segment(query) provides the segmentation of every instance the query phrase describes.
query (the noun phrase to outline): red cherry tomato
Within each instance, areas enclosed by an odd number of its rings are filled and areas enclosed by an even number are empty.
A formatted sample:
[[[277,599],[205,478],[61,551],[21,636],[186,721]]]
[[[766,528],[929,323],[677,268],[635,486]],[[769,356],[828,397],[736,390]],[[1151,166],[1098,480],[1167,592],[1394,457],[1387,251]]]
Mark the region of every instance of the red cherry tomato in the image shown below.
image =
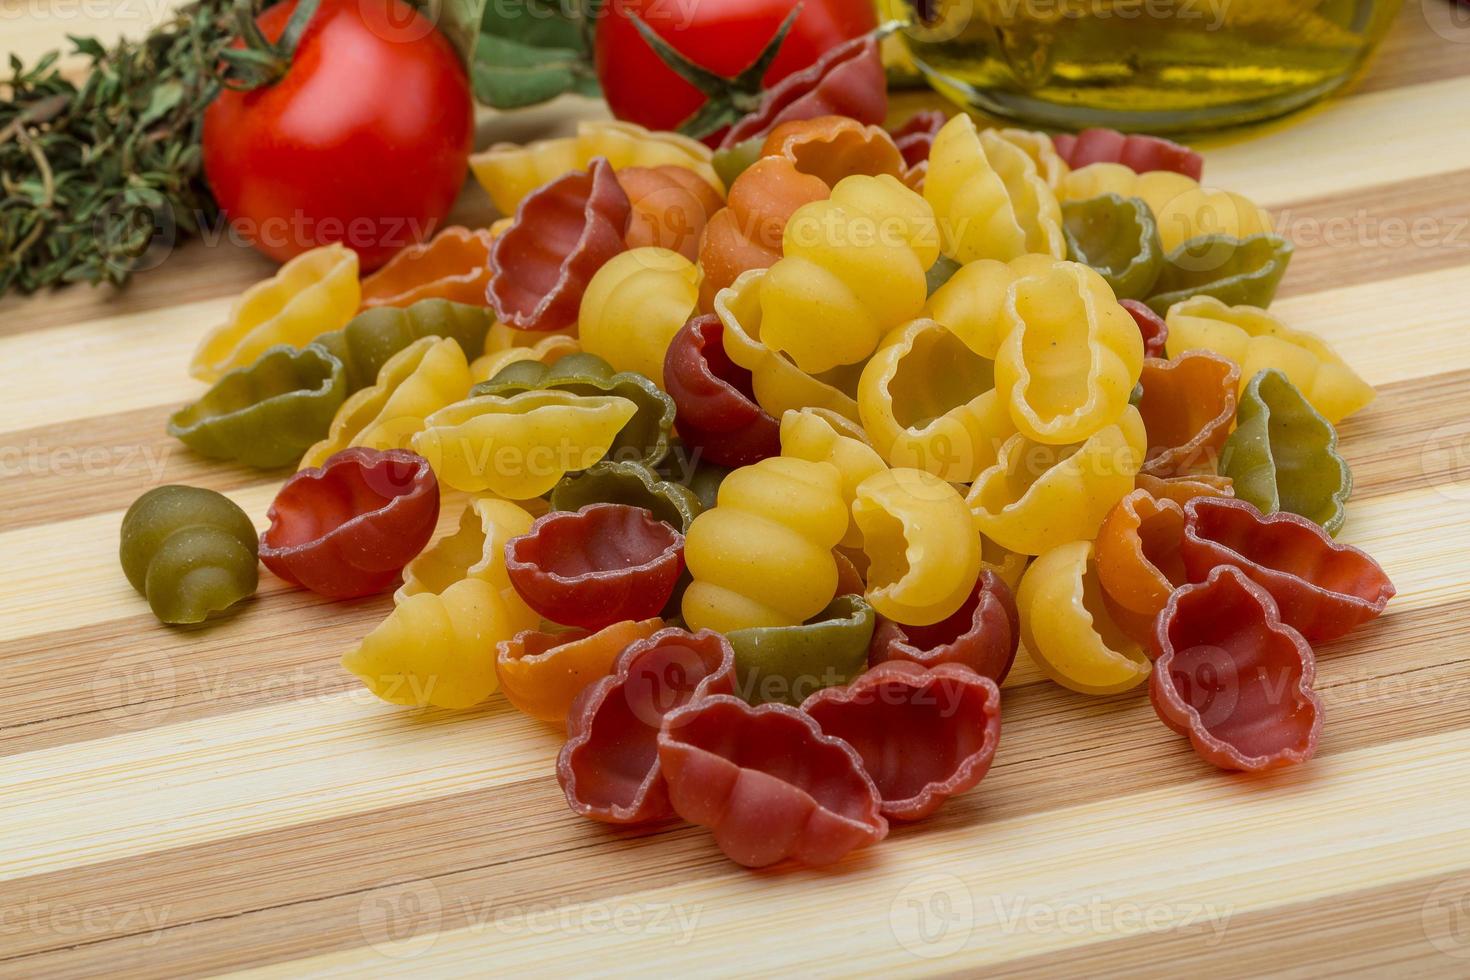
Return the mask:
[[[206,110],[203,135],[204,167],[211,189],[238,234],[281,263],[313,247],[340,241],[357,251],[364,269],[377,268],[401,248],[427,237],[452,206],[464,182],[473,135],[473,105],[466,73],[449,42],[404,0],[322,0],[284,76],[275,83],[246,92],[227,90]],[[264,11],[257,22],[266,38],[276,43],[297,3],[291,0]]]
[[[636,14],[660,37],[694,63],[727,78],[734,76],[753,62],[770,41],[793,6],[792,0],[699,0],[695,2],[670,2],[666,0],[608,0],[597,27],[594,47],[597,73],[608,105],[615,116],[654,129],[675,129],[705,103],[707,97],[668,67],[639,33],[632,17]],[[874,29],[876,21],[872,0],[803,0],[803,7],[763,80],[766,88],[815,62],[828,48]]]

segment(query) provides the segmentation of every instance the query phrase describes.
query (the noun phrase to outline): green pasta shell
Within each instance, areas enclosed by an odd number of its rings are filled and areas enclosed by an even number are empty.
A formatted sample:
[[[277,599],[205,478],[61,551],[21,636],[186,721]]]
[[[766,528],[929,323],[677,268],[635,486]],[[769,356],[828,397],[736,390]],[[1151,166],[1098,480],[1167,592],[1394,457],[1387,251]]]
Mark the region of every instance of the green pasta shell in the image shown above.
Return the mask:
[[[734,651],[739,694],[751,703],[779,702],[797,706],[815,690],[847,683],[867,669],[868,651],[877,618],[872,608],[861,596],[847,595],[838,597],[807,624],[787,627],[765,627],[731,631],[727,637]]]
[[[454,339],[464,351],[467,361],[482,355],[492,320],[489,309],[438,299],[425,299],[405,308],[375,307],[357,315],[342,328],[320,335],[312,343],[325,349],[342,362],[345,370],[348,395],[374,384],[380,369],[393,356],[417,340],[429,335]]]
[[[550,493],[549,502],[553,511],[574,511],[593,503],[616,503],[647,509],[656,518],[686,534],[693,519],[704,510],[704,506],[694,492],[681,484],[663,479],[659,474],[641,462],[604,460],[587,470],[564,477]]]
[[[717,176],[723,181],[726,188],[730,187],[739,176],[760,158],[765,141],[765,137],[754,137],[727,148],[723,148],[715,151],[712,157],[711,164]]]
[[[1316,411],[1282,371],[1272,369],[1258,372],[1242,391],[1237,408],[1237,427],[1222,448],[1220,474],[1232,479],[1236,497],[1248,501],[1265,514],[1285,511],[1304,516],[1335,536],[1345,521],[1345,505],[1351,493],[1353,482],[1350,467],[1337,451],[1337,433],[1331,424]]]
[[[692,450],[676,436],[671,438],[668,455],[654,468],[662,479],[685,486],[692,491],[705,511],[716,506],[718,490],[731,469],[706,461],[699,450]]]
[[[931,267],[926,271],[926,283],[927,295],[931,296],[940,288],[947,283],[962,266],[959,262],[941,254]]]
[[[1292,244],[1275,234],[1264,233],[1241,238],[1225,235],[1209,235],[1190,239],[1169,253],[1147,304],[1163,317],[1173,304],[1198,295],[1213,296],[1228,305],[1244,305],[1266,308],[1272,301],[1294,251]]]
[[[252,467],[271,468],[294,464],[309,447],[327,435],[333,418],[347,394],[343,364],[322,348],[309,345],[301,350],[281,344],[266,351],[251,365],[228,372],[197,401],[171,415],[167,431],[195,451],[212,458],[237,460]]]
[[[1062,204],[1063,229],[1070,259],[1094,269],[1107,281],[1118,299],[1142,299],[1152,292],[1163,268],[1163,252],[1156,224],[1148,205],[1140,199],[1109,193],[1094,198]]]
[[[124,573],[134,588],[146,598],[154,614],[165,624],[188,624],[202,622],[212,612],[222,611],[255,592],[258,582],[258,536],[249,518],[239,506],[213,490],[169,484],[149,491],[135,501],[122,520],[119,556]]]
[[[608,452],[608,458],[615,460],[635,459],[654,467],[668,454],[675,413],[673,400],[646,377],[634,372],[617,372],[603,359],[587,352],[565,355],[550,366],[528,360],[509,364],[488,380],[477,385],[471,390],[471,397],[485,395],[508,396],[531,390],[556,389],[590,395],[612,395],[627,398],[637,406],[637,412],[621,431]]]

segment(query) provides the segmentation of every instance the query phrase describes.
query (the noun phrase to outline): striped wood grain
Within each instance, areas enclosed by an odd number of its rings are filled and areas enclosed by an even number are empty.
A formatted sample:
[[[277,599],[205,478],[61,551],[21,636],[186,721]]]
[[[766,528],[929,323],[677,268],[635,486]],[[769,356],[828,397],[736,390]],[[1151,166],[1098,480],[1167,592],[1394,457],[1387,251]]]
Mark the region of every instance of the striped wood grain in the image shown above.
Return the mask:
[[[0,976],[193,974],[257,967],[268,973],[480,973],[662,968],[721,973],[836,969],[905,975],[979,968],[1020,973],[1461,972],[1470,961],[1470,932],[1456,933],[1455,910],[1470,909],[1470,771],[1470,470],[1464,450],[1470,389],[1470,235],[1459,229],[1470,184],[1470,138],[1444,114],[1470,97],[1465,49],[1432,32],[1413,1],[1359,92],[1283,127],[1207,149],[1209,180],[1267,203],[1299,247],[1277,308],[1290,323],[1326,334],[1380,391],[1378,403],[1342,428],[1359,483],[1344,538],[1374,552],[1401,589],[1383,620],[1321,651],[1319,682],[1329,718],[1320,758],[1304,769],[1250,780],[1209,771],[1156,720],[1142,695],[1084,699],[1043,682],[1025,657],[1006,686],[1006,730],[993,772],[979,789],[834,870],[745,872],[725,862],[702,832],[675,824],[631,832],[590,826],[565,811],[549,767],[559,739],[495,698],[475,712],[401,712],[365,697],[336,666],[336,656],[386,614],[387,597],[329,605],[263,576],[261,595],[218,626],[161,629],[115,569],[117,521],[135,495],[161,478],[221,488],[260,521],[280,476],[205,462],[172,445],[161,432],[167,413],[199,391],[183,369],[196,338],[268,264],[229,243],[186,245],[127,292],[74,290],[0,304],[0,391],[5,399],[0,555],[10,570],[0,604]],[[496,131],[524,139],[536,116],[493,122]],[[484,196],[472,190],[460,207],[465,220],[484,220]],[[1395,240],[1391,223],[1431,227],[1430,239]],[[1347,240],[1321,240],[1325,223],[1351,219]],[[2,46],[28,45],[34,35],[6,30]],[[916,928],[915,908],[927,910],[928,944]]]

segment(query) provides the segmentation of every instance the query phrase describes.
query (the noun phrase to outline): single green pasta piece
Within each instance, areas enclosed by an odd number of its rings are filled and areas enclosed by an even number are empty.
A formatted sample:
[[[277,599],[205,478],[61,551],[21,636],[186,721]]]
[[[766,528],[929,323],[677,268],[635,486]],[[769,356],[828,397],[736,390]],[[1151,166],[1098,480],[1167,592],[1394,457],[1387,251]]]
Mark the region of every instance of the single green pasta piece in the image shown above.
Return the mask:
[[[693,493],[704,511],[716,505],[719,487],[732,469],[706,461],[699,450],[689,447],[676,436],[671,439],[669,453],[655,468],[655,472],[663,479],[686,487]]]
[[[567,355],[548,365],[533,361],[519,361],[502,368],[496,375],[472,388],[471,397],[490,395],[506,397],[532,390],[563,390],[580,395],[611,395],[626,398],[637,406],[637,412],[619,433],[607,456],[614,461],[634,459],[656,467],[668,454],[675,415],[675,403],[653,381],[635,371],[615,372],[609,363],[596,355],[581,352]]]
[[[154,614],[165,624],[189,624],[201,622],[212,612],[218,612],[255,593],[258,582],[258,537],[251,520],[239,506],[213,490],[168,484],[149,491],[135,501],[124,516],[121,527],[119,556],[124,573],[134,588],[147,599]]]
[[[926,272],[926,294],[930,296],[947,283],[962,266],[956,261],[941,254]]]
[[[685,533],[693,519],[705,509],[698,496],[685,485],[666,480],[642,462],[605,460],[584,471],[567,475],[551,491],[549,501],[552,511],[576,511],[591,503],[618,503],[648,510],[654,517]]]
[[[282,344],[267,350],[251,365],[228,372],[197,401],[171,415],[167,431],[195,451],[212,458],[237,460],[255,468],[271,468],[293,464],[309,447],[327,435],[334,416],[347,394],[343,363],[324,349],[311,344],[301,350]]]
[[[735,653],[738,693],[752,704],[776,702],[799,706],[813,691],[850,682],[867,668],[868,651],[876,623],[875,612],[865,599],[856,595],[842,595],[806,623],[793,626],[747,628],[728,632],[727,637]]]
[[[488,309],[440,299],[425,299],[404,308],[381,306],[360,313],[339,330],[323,334],[311,342],[335,356],[344,365],[348,395],[372,385],[383,365],[396,354],[415,341],[428,336],[446,337],[457,341],[469,362],[482,355],[492,320]]]
[[[1155,221],[1147,204],[1140,199],[1110,193],[1091,198],[1062,204],[1063,230],[1070,258],[1094,269],[1106,280],[1118,299],[1142,299],[1151,293],[1164,265],[1163,251]]]
[[[1260,371],[1250,380],[1240,397],[1236,415],[1237,426],[1222,448],[1220,474],[1232,479],[1236,497],[1248,501],[1264,514],[1284,511],[1300,515],[1322,526],[1330,534],[1336,535],[1345,521],[1345,506],[1353,486],[1351,470],[1337,450],[1337,434],[1333,426],[1317,412],[1284,373],[1274,369]]]
[[[1241,238],[1224,235],[1201,236],[1184,242],[1167,255],[1147,304],[1163,317],[1174,303],[1205,294],[1214,297],[1229,305],[1245,305],[1266,308],[1273,299],[1294,251],[1292,244],[1275,234],[1263,233]]]
[[[733,185],[736,179],[762,156],[762,151],[765,141],[765,137],[755,137],[741,142],[727,148],[722,148],[714,152],[711,162],[712,167],[727,188]]]

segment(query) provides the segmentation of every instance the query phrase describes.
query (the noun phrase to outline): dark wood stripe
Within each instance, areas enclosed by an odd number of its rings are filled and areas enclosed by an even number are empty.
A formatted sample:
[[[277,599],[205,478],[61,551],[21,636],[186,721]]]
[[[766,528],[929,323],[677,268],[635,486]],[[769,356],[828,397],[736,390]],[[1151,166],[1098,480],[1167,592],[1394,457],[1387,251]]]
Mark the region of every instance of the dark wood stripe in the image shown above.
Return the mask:
[[[565,809],[550,770],[557,739],[547,733],[547,777],[441,799],[0,883],[0,909],[40,905],[146,909],[169,920],[156,932],[142,920],[108,927],[83,940],[46,928],[27,931],[9,943],[11,956],[39,955],[9,962],[31,971],[110,969],[132,972],[224,969],[365,944],[357,915],[374,890],[409,869],[432,883],[441,904],[441,928],[473,924],[445,919],[476,909],[516,909],[540,902],[588,902],[679,882],[745,875],[722,858],[701,830],[668,825],[646,830],[613,830],[580,820]],[[1005,732],[994,770],[979,790],[958,798],[921,825],[896,827],[893,837],[983,828],[983,824],[1175,785],[1235,778],[1204,767],[1180,738],[1159,725],[1143,691],[1097,700],[1039,684],[1007,691]],[[1470,627],[1470,601],[1391,616],[1324,650],[1319,675],[1329,721],[1321,752],[1326,755],[1470,727],[1470,698],[1465,697],[1465,654],[1452,643]],[[1264,776],[1262,782],[1290,783],[1301,775],[1287,772]],[[880,859],[880,849],[850,862],[857,868]],[[442,716],[433,723],[462,724],[465,720]],[[384,758],[385,779],[393,779],[391,758]],[[790,870],[765,872],[778,880]]]
[[[1456,10],[1457,0],[1407,0],[1362,79],[1349,90],[1355,95],[1457,78],[1470,73],[1470,59],[1464,58],[1464,45],[1470,41],[1470,25],[1465,24],[1464,15]],[[1445,34],[1436,33],[1435,27],[1445,30]]]
[[[0,511],[0,533],[125,508],[141,493],[161,483],[181,483],[226,491],[284,481],[291,470],[262,471],[199,456],[167,435],[164,424],[174,405],[134,411],[0,435],[0,465],[5,466],[6,507]],[[1470,370],[1383,385],[1376,403],[1341,426],[1341,447],[1355,470],[1358,499],[1470,478],[1470,455],[1462,451],[1470,432],[1462,406],[1470,387]],[[85,482],[86,494],[76,491]]]
[[[1278,296],[1301,296],[1470,264],[1470,169],[1455,172],[1348,191],[1282,206],[1271,211],[1277,230],[1297,246]]]
[[[0,667],[10,682],[8,696],[0,706],[0,756],[220,715],[250,708],[331,695],[356,688],[356,681],[337,663],[341,653],[354,645],[392,610],[390,594],[338,604],[287,585],[263,572],[263,592],[224,619],[197,627],[163,627],[147,614],[82,627],[66,633],[65,656],[58,656],[56,634],[45,634],[0,645]]]
[[[1377,400],[1362,412],[1339,425],[1339,447],[1354,473],[1354,496],[1358,500],[1470,481],[1470,422],[1465,409],[1470,392],[1470,371],[1460,371],[1381,386]]]
[[[1202,914],[1195,924],[1179,929],[1095,941],[1075,948],[1014,960],[986,970],[988,975],[1007,977],[1067,976],[1138,977],[1140,964],[1148,964],[1148,975],[1204,977],[1381,977],[1388,976],[1463,977],[1470,957],[1470,936],[1455,919],[1454,900],[1463,900],[1470,881],[1463,873],[1436,875],[1272,908],[1236,911],[1228,909],[1170,909],[1178,922],[1191,910]],[[1221,925],[1219,931],[1205,923],[1210,915]],[[1436,889],[1447,889],[1446,906]]]
[[[25,527],[60,522],[105,511],[123,509],[146,490],[164,483],[179,483],[225,491],[266,483],[279,484],[293,471],[289,466],[270,471],[256,470],[236,463],[202,457],[166,433],[167,418],[181,405],[167,405],[94,417],[0,435],[0,457],[8,503],[0,517],[0,533]]]

